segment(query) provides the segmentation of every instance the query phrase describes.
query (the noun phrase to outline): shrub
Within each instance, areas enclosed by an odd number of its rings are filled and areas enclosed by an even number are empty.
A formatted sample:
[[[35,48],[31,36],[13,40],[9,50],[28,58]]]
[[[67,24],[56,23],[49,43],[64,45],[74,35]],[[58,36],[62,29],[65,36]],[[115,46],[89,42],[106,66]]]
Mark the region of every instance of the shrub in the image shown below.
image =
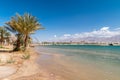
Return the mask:
[[[3,48],[3,46],[0,46],[0,48]]]
[[[29,59],[30,58],[30,54],[29,53],[25,53],[22,57],[22,59]]]
[[[7,63],[14,63],[16,61],[12,59],[14,58],[9,58],[11,59],[7,60]]]

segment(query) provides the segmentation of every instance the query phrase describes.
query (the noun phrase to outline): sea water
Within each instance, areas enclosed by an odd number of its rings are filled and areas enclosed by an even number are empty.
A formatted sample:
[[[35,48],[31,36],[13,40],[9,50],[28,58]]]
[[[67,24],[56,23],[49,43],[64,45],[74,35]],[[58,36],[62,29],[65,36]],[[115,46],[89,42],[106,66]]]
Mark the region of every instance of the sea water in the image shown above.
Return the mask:
[[[40,53],[40,58],[38,59],[38,63],[44,68],[51,73],[62,78],[62,80],[120,80],[120,46],[104,46],[86,45],[50,45],[46,46],[40,46],[36,47],[37,52]]]

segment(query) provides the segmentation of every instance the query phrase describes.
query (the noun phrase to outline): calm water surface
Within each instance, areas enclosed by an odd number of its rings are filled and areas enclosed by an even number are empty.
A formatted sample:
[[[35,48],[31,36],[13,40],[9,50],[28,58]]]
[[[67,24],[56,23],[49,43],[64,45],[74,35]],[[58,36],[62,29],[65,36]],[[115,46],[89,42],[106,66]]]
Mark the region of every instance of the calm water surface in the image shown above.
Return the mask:
[[[120,80],[120,46],[101,46],[83,45],[56,45],[52,46],[50,45],[48,46],[42,46],[36,47],[37,52],[40,53],[40,58],[38,59],[38,63],[45,69],[49,72],[58,77],[59,79],[61,76],[62,80]]]

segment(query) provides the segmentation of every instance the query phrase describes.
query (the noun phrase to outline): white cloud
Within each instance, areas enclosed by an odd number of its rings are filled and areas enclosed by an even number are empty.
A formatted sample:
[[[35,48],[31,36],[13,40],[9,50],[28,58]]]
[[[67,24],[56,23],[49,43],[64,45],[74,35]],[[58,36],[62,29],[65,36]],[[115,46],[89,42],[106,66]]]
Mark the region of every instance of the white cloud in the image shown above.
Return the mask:
[[[120,30],[119,31],[120,27],[119,29],[118,27],[117,30],[113,29],[115,30],[110,30],[109,27],[102,27],[101,29],[92,31],[91,32],[87,32],[72,34],[73,35],[69,34],[65,34],[62,36],[58,37],[55,39],[53,40],[56,41],[61,41],[74,40],[72,41],[77,40],[90,37],[97,38],[108,38],[113,37],[119,35],[120,35]],[[54,37],[55,37],[55,36],[54,35]]]
[[[99,30],[103,31],[108,31],[109,29],[109,27],[104,27]]]
[[[58,35],[54,35],[54,38],[58,37],[56,36]]]
[[[66,37],[70,37],[72,35],[68,34],[64,34],[63,36]]]

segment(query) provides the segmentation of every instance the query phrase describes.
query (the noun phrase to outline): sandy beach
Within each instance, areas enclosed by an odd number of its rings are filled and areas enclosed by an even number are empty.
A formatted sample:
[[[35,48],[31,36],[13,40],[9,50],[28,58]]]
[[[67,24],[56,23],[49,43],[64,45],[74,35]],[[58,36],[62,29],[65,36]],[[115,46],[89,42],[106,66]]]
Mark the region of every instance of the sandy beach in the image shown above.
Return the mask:
[[[40,69],[40,65],[37,63],[36,59],[37,61],[37,59],[40,55],[35,52],[33,48],[30,48],[29,51],[31,56],[30,59],[22,61],[21,61],[17,64],[18,63],[12,64],[3,64],[5,65],[1,66],[0,67],[0,71],[1,69],[3,70],[3,68],[1,67],[4,67],[5,70],[8,70],[3,73],[1,73],[2,75],[0,76],[4,75],[3,76],[0,80],[52,80],[50,79],[54,80],[52,79],[56,77],[54,75],[49,73],[41,68]],[[18,56],[16,59],[22,55],[18,53],[20,53],[21,52],[17,52],[17,55],[16,52],[12,53],[10,53],[6,52],[7,56],[9,54],[14,54],[14,58],[15,57]],[[13,73],[12,70],[13,67],[13,70],[15,70]],[[12,67],[10,67],[11,65]],[[6,72],[8,73],[5,73]],[[16,54],[16,56],[15,55]]]
[[[37,63],[38,58],[41,56],[41,55],[34,51],[35,50],[31,48],[29,49],[30,51],[31,56],[29,60],[24,61],[22,65],[21,65],[16,73],[4,79],[13,80],[66,80],[61,78],[63,77],[61,77],[56,75],[46,70],[47,69],[44,69],[48,67],[43,68],[42,66],[41,68],[41,65]]]
[[[22,58],[24,54],[23,52],[9,52],[12,50],[12,46],[9,46],[5,49],[0,49],[0,53],[1,51],[0,56],[0,80],[13,80],[13,79],[21,77],[26,76],[32,75],[37,73],[38,69],[38,66],[35,61],[37,57],[38,54],[35,53],[31,47],[29,51],[30,52],[29,54],[31,55],[30,59],[25,60],[23,59]]]
[[[22,61],[19,62],[17,66],[18,70],[16,71],[17,72],[12,75],[6,78],[5,79],[12,80],[16,79],[14,80],[16,80],[17,77],[18,79],[20,80],[22,79],[19,79],[21,77],[34,75],[34,74],[38,73],[38,65],[35,61],[37,58],[38,54],[37,54],[33,51],[32,50],[34,49],[30,48],[29,51],[31,56],[30,59]],[[21,62],[21,63],[20,64],[20,62]],[[3,80],[4,80],[4,79],[3,79]]]

